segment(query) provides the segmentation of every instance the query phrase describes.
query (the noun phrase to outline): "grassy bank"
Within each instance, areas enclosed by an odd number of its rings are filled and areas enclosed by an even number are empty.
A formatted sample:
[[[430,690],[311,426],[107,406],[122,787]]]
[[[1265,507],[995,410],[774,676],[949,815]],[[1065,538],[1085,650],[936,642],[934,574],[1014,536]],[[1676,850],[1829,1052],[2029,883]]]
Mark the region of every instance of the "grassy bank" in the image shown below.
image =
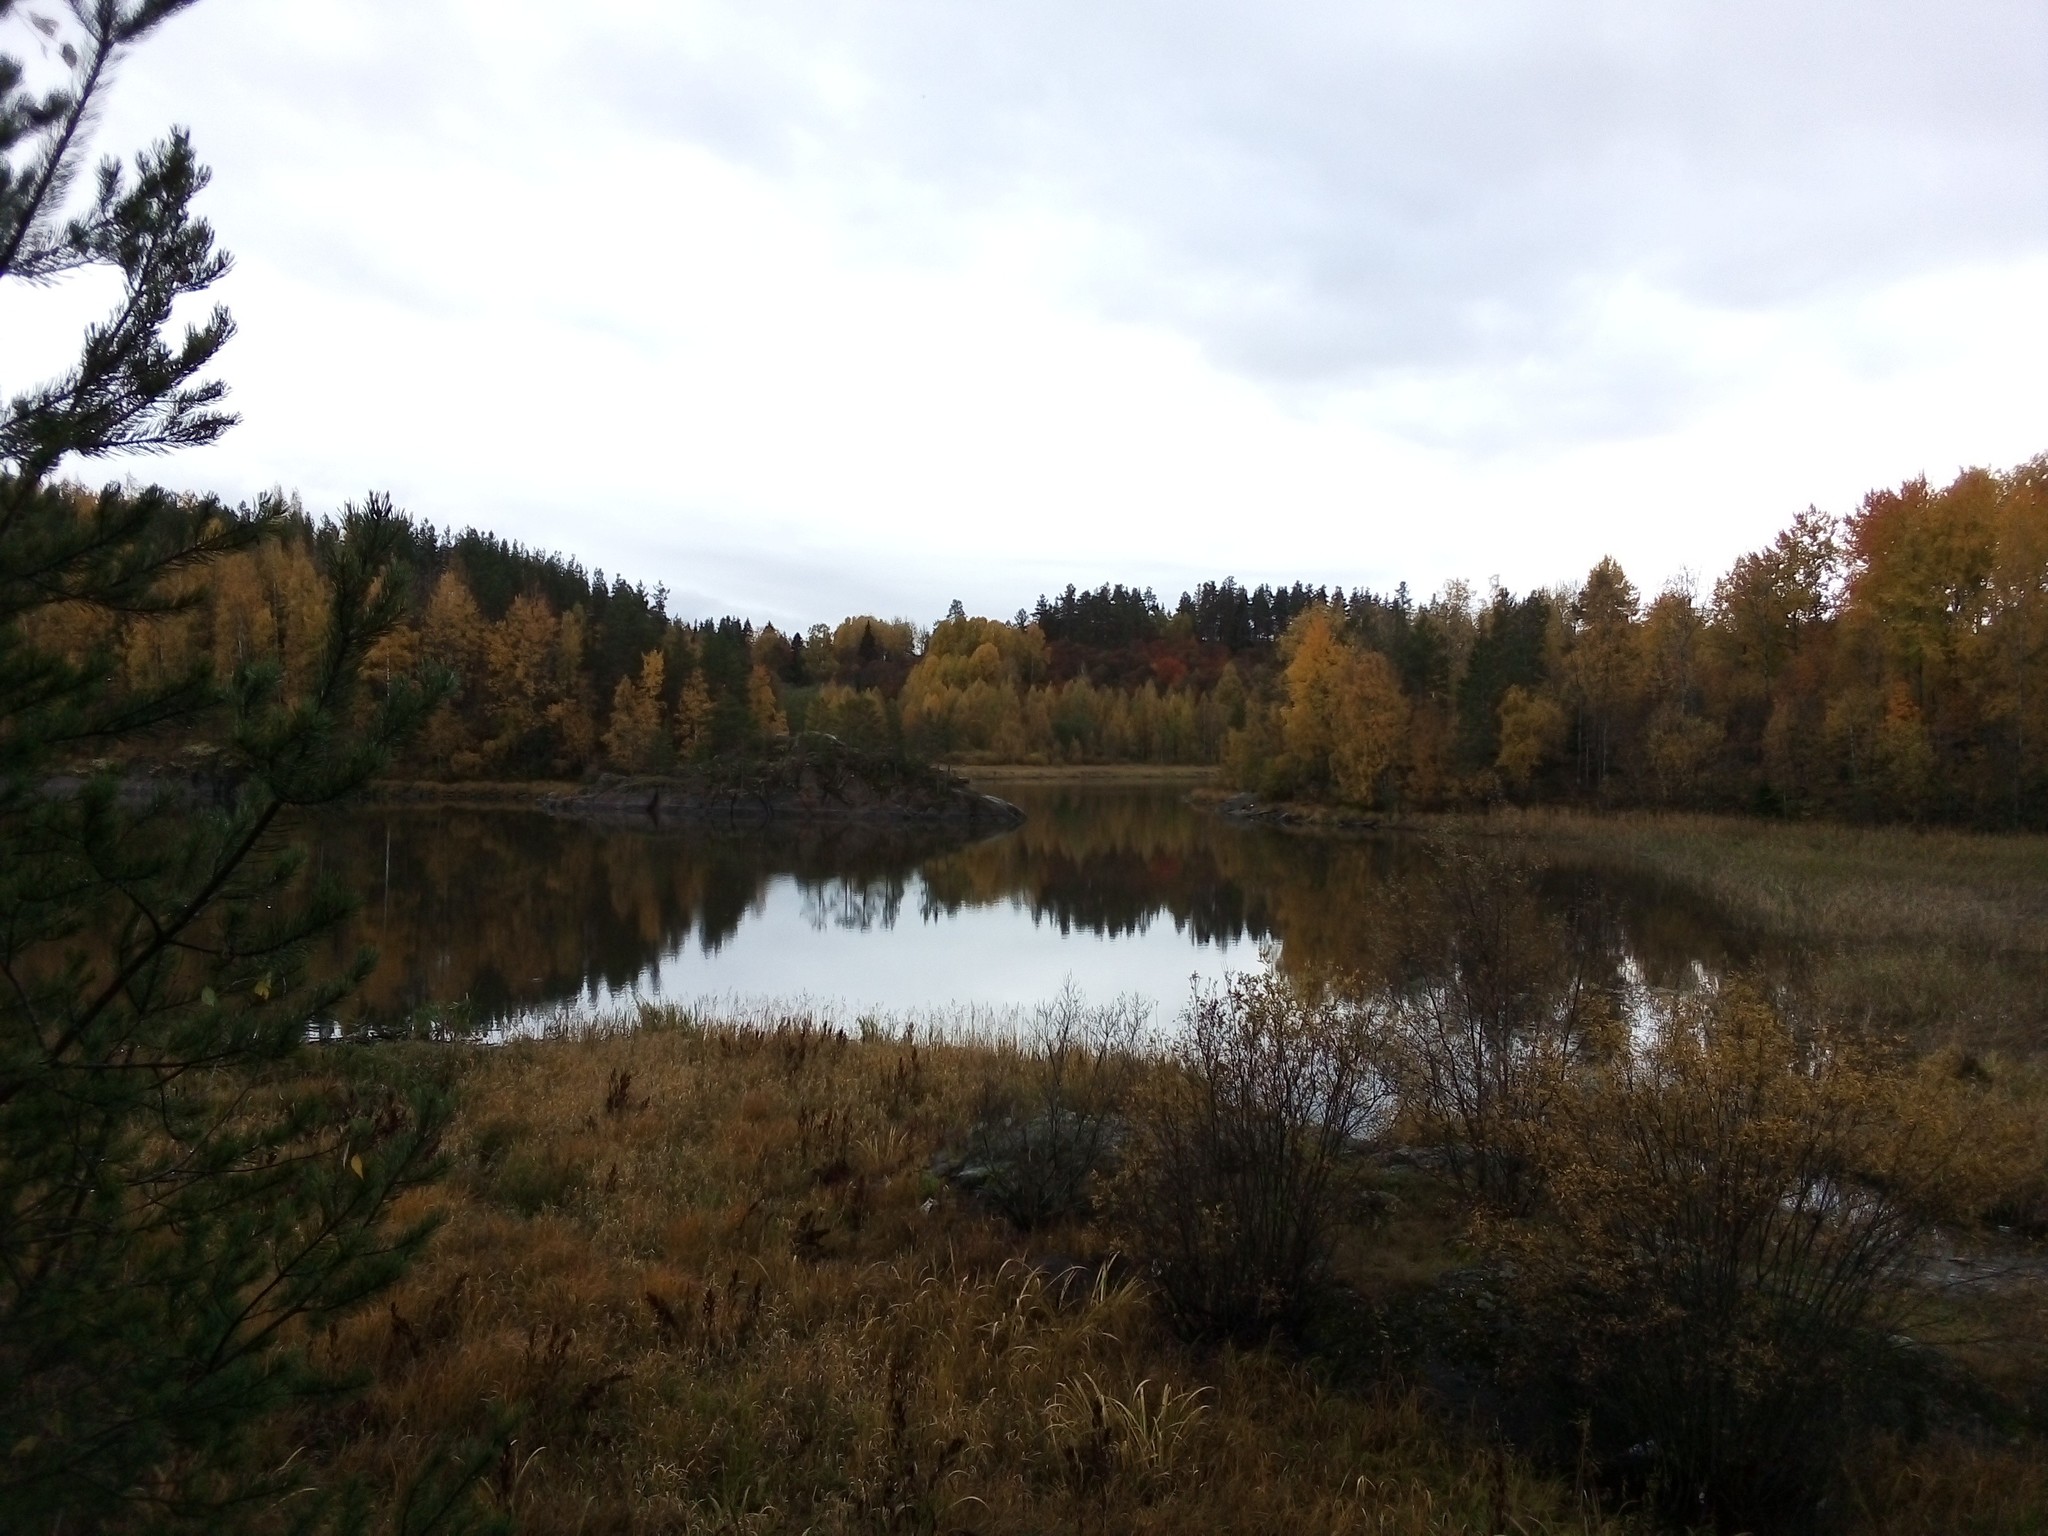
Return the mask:
[[[1015,1066],[1003,1049],[682,1026],[481,1050],[462,1059],[456,1176],[421,1202],[446,1219],[430,1253],[388,1309],[367,1314],[318,1347],[318,1359],[371,1377],[361,1403],[299,1426],[320,1463],[401,1487],[442,1447],[510,1423],[512,1440],[485,1480],[484,1500],[530,1531],[1043,1531],[1616,1532],[1634,1527],[1585,1508],[1567,1485],[1448,1427],[1405,1391],[1332,1387],[1305,1363],[1265,1351],[1197,1350],[1176,1342],[1101,1233],[1082,1223],[1024,1236],[928,1171],[935,1150],[959,1140],[988,1078]]]
[[[1942,945],[1973,952],[2048,955],[2048,836],[1876,827],[1683,814],[1597,813],[1537,809],[1435,819],[1434,824],[1455,835],[1503,837],[1639,868],[1684,885],[1720,903],[1732,916],[1760,930],[1807,943]]]
[[[2048,838],[2036,835],[1838,825],[1702,815],[1514,810],[1485,815],[1431,818],[1428,829],[1454,838],[1507,840],[1542,862],[1627,871],[1679,888],[1710,903],[1780,956],[1829,1011],[1913,1036],[1918,1042],[2032,1057],[2048,1050]]]
[[[1566,1469],[1538,1470],[1425,1389],[1381,1320],[1469,1261],[1449,1194],[1413,1171],[1391,1175],[1343,1236],[1343,1304],[1311,1352],[1187,1345],[1165,1326],[1146,1282],[1118,1257],[1114,1236],[1085,1218],[1024,1234],[933,1172],[935,1153],[959,1146],[992,1087],[1023,1069],[1006,1045],[910,1043],[889,1032],[851,1040],[798,1023],[765,1031],[649,1014],[642,1028],[487,1049],[413,1048],[335,1059],[361,1070],[453,1070],[463,1099],[448,1182],[416,1200],[445,1224],[393,1302],[315,1343],[315,1360],[368,1378],[363,1399],[302,1418],[277,1453],[393,1491],[460,1443],[492,1445],[479,1496],[522,1531],[673,1531],[1607,1533],[1655,1529],[1642,1515],[1605,1508]],[[1858,1481],[1870,1497],[1845,1528],[1876,1533],[2042,1530],[2048,1489],[2029,1447],[1934,1442],[1881,1455]]]

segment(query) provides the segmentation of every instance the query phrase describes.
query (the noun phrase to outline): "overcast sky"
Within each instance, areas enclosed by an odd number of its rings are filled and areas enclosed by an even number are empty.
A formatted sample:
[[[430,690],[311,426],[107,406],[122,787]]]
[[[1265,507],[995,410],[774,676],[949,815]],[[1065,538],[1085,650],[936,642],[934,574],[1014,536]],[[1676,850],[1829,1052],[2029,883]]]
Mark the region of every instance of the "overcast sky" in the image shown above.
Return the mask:
[[[236,499],[282,483],[320,511],[376,487],[435,523],[480,526],[672,589],[674,611],[804,621],[869,610],[932,620],[953,597],[1002,615],[1065,581],[1151,583],[1167,600],[1204,575],[1432,588],[1453,575],[1523,587],[1571,579],[1611,552],[1647,590],[1688,569],[1704,583],[1810,502],[1842,512],[1869,487],[2048,451],[2048,10],[2039,0],[1617,0],[1613,3],[1032,0],[203,0],[132,57],[96,145],[128,151],[177,121],[217,174],[203,206],[238,265],[222,289],[243,330],[223,360],[242,427],[153,471]],[[106,290],[78,285],[1,302],[0,389],[57,367]]]

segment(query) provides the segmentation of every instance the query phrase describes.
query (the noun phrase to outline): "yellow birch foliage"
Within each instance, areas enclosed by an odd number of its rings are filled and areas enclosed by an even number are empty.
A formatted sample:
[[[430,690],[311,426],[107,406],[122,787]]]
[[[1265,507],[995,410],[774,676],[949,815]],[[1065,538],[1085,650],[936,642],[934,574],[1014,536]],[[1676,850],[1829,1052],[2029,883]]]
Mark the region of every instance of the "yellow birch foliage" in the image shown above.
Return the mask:
[[[789,729],[787,718],[780,704],[773,677],[764,666],[756,665],[751,670],[748,687],[749,716],[755,729],[763,738],[787,737]]]
[[[1337,710],[1346,650],[1334,615],[1320,605],[1297,617],[1284,639],[1288,659],[1285,674],[1286,702],[1280,715],[1283,747],[1314,779],[1326,778],[1337,731]]]
[[[1536,772],[1556,759],[1566,737],[1566,718],[1557,701],[1545,694],[1514,685],[1505,690],[1499,709],[1501,737],[1495,765],[1510,786],[1518,789],[1526,785]]]
[[[678,756],[685,760],[693,759],[703,749],[714,705],[701,670],[693,670],[681,689],[675,713],[675,744]]]
[[[614,691],[610,723],[604,737],[605,754],[614,767],[628,773],[646,772],[657,766],[664,735],[662,699],[665,669],[664,657],[658,649],[645,653],[638,677],[621,677]]]
[[[1328,783],[1343,800],[1367,804],[1376,797],[1381,777],[1398,758],[1406,738],[1408,706],[1390,662],[1378,652],[1360,650],[1343,640],[1338,617],[1320,605],[1303,614],[1288,631],[1291,653],[1285,676],[1287,699],[1280,716],[1283,746],[1308,781]]]
[[[1332,757],[1333,779],[1341,798],[1362,804],[1375,800],[1381,778],[1399,756],[1406,736],[1409,709],[1390,661],[1377,651],[1352,651],[1339,690],[1336,740]]]

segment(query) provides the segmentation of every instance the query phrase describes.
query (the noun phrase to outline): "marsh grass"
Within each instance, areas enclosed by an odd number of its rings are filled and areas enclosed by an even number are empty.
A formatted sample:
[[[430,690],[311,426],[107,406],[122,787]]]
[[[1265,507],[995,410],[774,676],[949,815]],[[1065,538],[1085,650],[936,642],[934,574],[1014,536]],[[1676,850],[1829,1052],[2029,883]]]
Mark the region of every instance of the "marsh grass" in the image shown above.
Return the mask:
[[[1042,1531],[1617,1532],[1633,1528],[1485,1441],[1452,1432],[1400,1387],[1334,1391],[1305,1364],[1270,1351],[1188,1347],[1164,1326],[1148,1287],[1085,1218],[1020,1235],[1010,1223],[932,1176],[934,1150],[960,1141],[991,1073],[1018,1063],[1015,1044],[941,1044],[880,1023],[867,1036],[790,1015],[765,1028],[655,1012],[557,1038],[492,1047],[387,1045],[383,1070],[459,1052],[465,1104],[450,1139],[459,1167],[448,1184],[413,1196],[413,1212],[443,1221],[431,1251],[390,1301],[313,1342],[319,1360],[367,1379],[364,1395],[300,1418],[278,1447],[321,1479],[356,1473],[376,1489],[403,1489],[446,1447],[499,1438],[476,1497],[524,1531]]]
[[[2027,1057],[2048,1048],[2048,836],[1902,827],[1867,827],[1667,813],[1600,814],[1530,809],[1437,819],[1432,828],[1456,841],[1504,838],[1541,863],[1635,872],[1706,900],[1795,977],[1814,1011],[1909,1037],[1925,1049],[1951,1045]]]
[[[2048,836],[1897,827],[1863,827],[1699,815],[1636,813],[1598,814],[1534,809],[1499,811],[1484,817],[1442,817],[1441,829],[1462,836],[1507,836],[1552,851],[1574,848],[1615,863],[1635,865],[1706,895],[1756,931],[1810,944],[1895,944],[1937,946],[1975,955],[1991,953],[2048,956]]]
[[[763,1002],[738,1019],[681,1007],[560,1023],[551,1036],[492,1045],[401,1042],[336,1055],[368,1073],[453,1076],[461,1092],[448,1181],[412,1195],[407,1213],[442,1222],[427,1256],[388,1301],[310,1342],[317,1363],[367,1384],[280,1427],[273,1453],[319,1484],[356,1479],[382,1496],[385,1529],[418,1529],[397,1505],[473,1458],[472,1502],[521,1531],[666,1531],[1611,1533],[1660,1530],[1591,1452],[1536,1462],[1506,1447],[1494,1407],[1442,1387],[1435,1299],[1495,1288],[1469,1195],[1425,1157],[1347,1153],[1340,1198],[1327,1203],[1317,1305],[1289,1340],[1193,1342],[1114,1203],[1075,1202],[1028,1229],[943,1176],[1004,1083],[1019,1105],[1045,1089],[1031,1017],[978,1010],[917,1018],[825,1015]],[[1943,1289],[1910,1325],[1943,1379],[1970,1379],[1979,1404],[1855,1443],[1830,1529],[1874,1534],[2048,1529],[2048,1482],[2038,1463],[2044,1362],[2015,1343],[2039,1335],[2041,1286]],[[1969,1082],[1981,1103],[2031,1104],[2031,1067],[1952,1055],[1923,1070]],[[1149,1036],[1128,1068],[1142,1078],[1187,1068]]]

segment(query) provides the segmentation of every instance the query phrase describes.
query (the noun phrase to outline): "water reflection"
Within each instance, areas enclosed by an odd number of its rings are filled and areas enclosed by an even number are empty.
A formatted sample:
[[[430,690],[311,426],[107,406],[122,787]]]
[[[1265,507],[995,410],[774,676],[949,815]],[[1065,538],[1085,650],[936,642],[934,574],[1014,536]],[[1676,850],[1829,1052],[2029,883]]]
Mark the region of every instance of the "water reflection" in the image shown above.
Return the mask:
[[[1175,791],[1104,787],[1020,791],[1030,818],[1018,831],[968,845],[870,828],[710,830],[578,822],[529,812],[435,809],[380,810],[308,825],[315,861],[368,898],[337,954],[375,943],[381,963],[352,1008],[381,1021],[427,1006],[464,1002],[480,1023],[499,1024],[566,1006],[613,1007],[640,997],[807,995],[858,1009],[919,1009],[959,1002],[1028,1004],[1053,994],[1068,975],[1093,996],[1137,991],[1169,1018],[1186,998],[1190,979],[1259,963],[1260,945],[1277,941],[1285,965],[1333,963],[1391,978],[1404,963],[1400,933],[1436,880],[1435,855],[1416,839],[1321,839],[1229,824],[1188,809]],[[1547,868],[1535,880],[1539,899],[1597,937],[1609,967],[1634,966],[1650,985],[1671,986],[1753,960],[1756,946],[1695,900],[1590,869]]]

